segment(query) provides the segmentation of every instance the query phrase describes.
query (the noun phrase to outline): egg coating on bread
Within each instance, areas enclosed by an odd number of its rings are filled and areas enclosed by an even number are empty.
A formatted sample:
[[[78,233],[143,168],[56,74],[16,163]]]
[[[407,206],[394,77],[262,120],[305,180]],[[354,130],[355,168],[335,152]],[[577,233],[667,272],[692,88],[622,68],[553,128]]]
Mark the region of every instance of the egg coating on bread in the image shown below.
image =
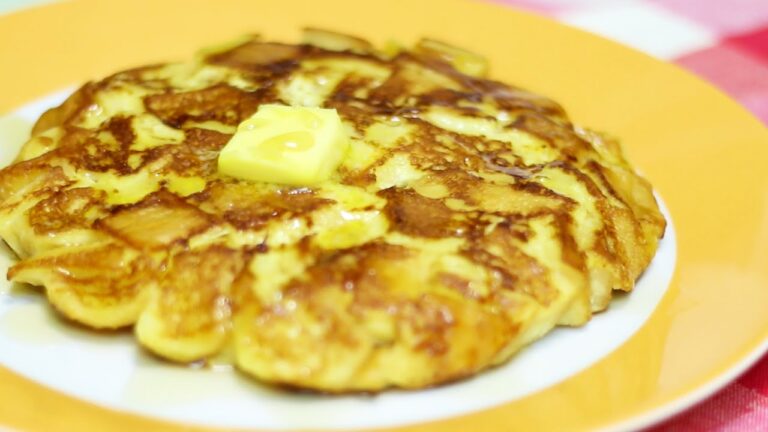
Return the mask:
[[[230,353],[236,368],[260,381],[327,392],[376,391],[388,388],[421,388],[465,378],[502,362],[558,325],[581,325],[609,305],[612,290],[630,291],[654,255],[666,226],[648,182],[634,172],[614,139],[574,126],[554,101],[484,77],[488,65],[482,57],[437,41],[424,40],[411,49],[379,50],[360,38],[311,29],[302,44],[273,43],[252,36],[226,46],[204,50],[189,61],[136,68],[84,85],[62,104],[42,115],[15,163],[0,170],[0,236],[20,258],[7,274],[10,280],[43,286],[50,303],[65,317],[93,328],[133,327],[138,343],[152,352],[174,362],[190,362]],[[344,152],[319,151],[337,158],[321,176],[304,176],[299,170],[323,165],[323,160],[278,161],[282,176],[237,174],[220,168],[220,153],[261,106],[290,110],[333,110],[338,118],[329,146],[343,134]]]

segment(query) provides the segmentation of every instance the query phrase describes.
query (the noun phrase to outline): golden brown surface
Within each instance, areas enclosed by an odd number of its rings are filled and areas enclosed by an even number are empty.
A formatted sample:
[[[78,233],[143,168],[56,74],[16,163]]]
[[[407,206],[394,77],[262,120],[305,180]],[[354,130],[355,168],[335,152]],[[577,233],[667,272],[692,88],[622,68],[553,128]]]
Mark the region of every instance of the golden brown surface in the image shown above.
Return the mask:
[[[306,45],[271,44],[255,39],[198,54],[194,61],[134,69],[82,87],[66,103],[42,116],[15,164],[0,171],[0,235],[22,259],[8,272],[9,279],[44,286],[50,302],[67,317],[95,328],[133,326],[142,345],[163,357],[184,363],[230,351],[238,368],[264,381],[328,391],[377,390],[392,386],[416,388],[462,378],[499,363],[558,324],[580,325],[609,304],[612,289],[629,290],[652,258],[665,226],[648,184],[629,167],[615,141],[573,126],[557,103],[482,77],[486,62],[471,53],[425,40],[414,49],[377,51],[359,39],[313,30]],[[312,187],[288,187],[239,181],[217,174],[215,160],[237,125],[265,102],[336,108],[349,131],[352,146],[335,179]]]

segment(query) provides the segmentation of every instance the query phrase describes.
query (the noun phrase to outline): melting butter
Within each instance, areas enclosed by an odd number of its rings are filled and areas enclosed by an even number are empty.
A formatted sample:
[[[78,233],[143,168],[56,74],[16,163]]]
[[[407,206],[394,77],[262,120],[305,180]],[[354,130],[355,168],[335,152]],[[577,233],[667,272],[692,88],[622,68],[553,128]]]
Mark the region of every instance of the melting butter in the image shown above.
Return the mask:
[[[349,140],[337,112],[333,109],[281,106],[283,105],[262,105],[256,113],[238,126],[238,130],[221,152],[218,161],[219,171],[223,174],[247,180],[294,185],[307,185],[319,183],[330,178],[340,164],[348,149]]]

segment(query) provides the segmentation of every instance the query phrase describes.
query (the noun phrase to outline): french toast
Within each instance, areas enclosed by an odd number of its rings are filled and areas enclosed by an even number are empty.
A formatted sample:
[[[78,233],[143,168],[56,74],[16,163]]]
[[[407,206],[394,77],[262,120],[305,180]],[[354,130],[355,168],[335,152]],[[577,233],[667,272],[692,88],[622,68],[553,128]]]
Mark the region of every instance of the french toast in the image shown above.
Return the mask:
[[[474,53],[426,38],[410,49],[392,45],[382,49],[355,37],[310,28],[301,44],[272,43],[255,36],[201,51],[190,61],[135,68],[83,85],[62,104],[41,116],[14,164],[0,170],[0,236],[20,258],[8,273],[9,280],[43,286],[48,300],[64,317],[93,328],[133,327],[138,343],[164,359],[185,363],[227,354],[238,369],[262,382],[328,392],[377,391],[389,388],[422,388],[465,378],[510,359],[517,351],[559,325],[579,326],[609,305],[613,290],[630,291],[653,257],[666,226],[649,183],[632,169],[616,140],[574,125],[557,102],[487,78],[487,61]],[[222,173],[217,159],[243,123],[265,106],[332,108],[339,116],[349,146],[328,179],[306,184],[246,180]]]

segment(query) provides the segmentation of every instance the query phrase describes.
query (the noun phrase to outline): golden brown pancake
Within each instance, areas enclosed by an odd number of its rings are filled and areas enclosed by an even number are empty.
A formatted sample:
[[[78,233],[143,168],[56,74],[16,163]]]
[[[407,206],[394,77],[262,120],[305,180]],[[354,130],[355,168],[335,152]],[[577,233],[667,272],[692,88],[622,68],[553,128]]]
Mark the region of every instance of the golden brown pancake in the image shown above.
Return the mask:
[[[391,47],[381,50],[358,38],[311,29],[302,44],[272,43],[254,37],[199,53],[191,61],[136,68],[84,85],[62,104],[41,116],[16,162],[0,171],[0,236],[21,259],[7,272],[10,280],[43,286],[50,303],[65,317],[93,328],[133,327],[140,345],[161,357],[181,363],[227,355],[241,371],[261,381],[330,392],[375,391],[391,387],[420,388],[467,377],[500,363],[557,325],[581,325],[609,305],[612,290],[629,291],[653,257],[666,225],[647,181],[634,173],[615,140],[573,125],[557,102],[484,77],[487,65],[480,56],[428,39],[410,49]],[[333,108],[341,117],[350,145],[341,165],[325,183],[292,186],[235,179],[219,172],[216,159],[239,125],[265,104]]]

